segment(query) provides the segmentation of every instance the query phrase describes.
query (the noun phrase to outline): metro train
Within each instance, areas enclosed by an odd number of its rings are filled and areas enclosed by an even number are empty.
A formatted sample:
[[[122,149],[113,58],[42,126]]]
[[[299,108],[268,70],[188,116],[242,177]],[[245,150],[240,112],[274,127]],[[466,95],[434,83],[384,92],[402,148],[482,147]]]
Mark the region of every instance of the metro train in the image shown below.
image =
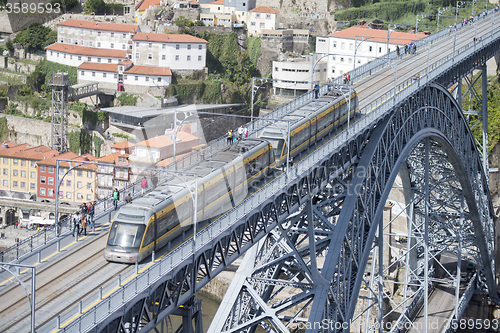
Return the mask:
[[[357,108],[357,94],[353,91],[351,95],[332,90],[329,94],[332,102],[315,110],[309,110],[305,107],[299,109],[263,129],[257,139],[248,138],[228,146],[222,151],[207,159],[190,169],[188,174],[175,176],[167,182],[161,184],[149,193],[120,208],[111,224],[104,255],[106,260],[115,262],[130,263],[139,262],[178,237],[192,227],[194,218],[198,222],[208,222],[239,203],[252,191],[259,187],[267,176],[271,176],[286,163],[288,151],[292,159],[297,157],[322,138],[346,122],[349,117],[353,117]],[[290,129],[290,147],[288,148],[288,129]]]

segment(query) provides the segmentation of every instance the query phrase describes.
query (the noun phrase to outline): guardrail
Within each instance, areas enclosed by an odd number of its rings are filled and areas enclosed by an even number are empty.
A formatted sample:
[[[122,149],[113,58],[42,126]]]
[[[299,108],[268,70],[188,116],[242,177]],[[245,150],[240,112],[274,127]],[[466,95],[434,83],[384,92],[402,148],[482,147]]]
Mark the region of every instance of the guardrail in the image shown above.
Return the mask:
[[[85,331],[91,328],[138,295],[150,288],[164,276],[171,272],[185,260],[191,260],[194,252],[210,245],[213,239],[229,231],[239,221],[245,218],[245,216],[291,184],[300,177],[306,175],[313,166],[319,163],[338,147],[350,141],[373,126],[396,105],[403,101],[421,89],[420,81],[416,83],[407,80],[397,86],[397,95],[393,97],[393,103],[388,102],[393,92],[387,93],[363,109],[363,116],[350,127],[339,134],[290,168],[289,178],[284,174],[280,175],[208,226],[196,234],[196,245],[190,238],[140,274],[136,276],[109,296],[101,300],[98,304],[79,316],[67,326],[62,329],[63,332],[76,332]],[[467,45],[457,52],[434,63],[423,71],[428,81],[432,82],[455,63],[465,59],[470,56],[476,51],[476,47],[471,48]],[[479,44],[482,46],[495,40],[500,37],[500,30],[488,37],[483,38]]]

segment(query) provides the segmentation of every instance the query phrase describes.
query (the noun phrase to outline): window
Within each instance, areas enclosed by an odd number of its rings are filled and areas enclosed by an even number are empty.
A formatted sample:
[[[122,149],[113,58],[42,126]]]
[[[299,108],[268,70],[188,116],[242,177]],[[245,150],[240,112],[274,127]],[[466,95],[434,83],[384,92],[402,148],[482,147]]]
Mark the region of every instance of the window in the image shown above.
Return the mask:
[[[108,58],[108,63],[112,63],[112,59],[110,58]]]
[[[151,48],[152,48],[152,43],[148,43],[148,47]]]
[[[122,35],[122,38],[126,38],[126,34],[124,32]]]
[[[101,62],[101,58],[99,58],[96,60],[100,63]]]
[[[175,58],[176,61],[180,60],[179,59],[179,55],[176,55]]]
[[[24,189],[25,187],[26,189],[26,183],[24,182],[20,182],[20,187]]]
[[[158,77],[157,80],[157,82],[161,82],[162,81],[161,77]]]
[[[139,47],[139,42],[136,42],[136,47]]]
[[[198,56],[198,61],[202,61],[202,56],[200,56],[202,55]]]
[[[200,50],[202,50],[202,46],[200,43],[198,46],[199,51]]]
[[[166,55],[162,55],[162,59],[161,57],[162,60],[166,60]]]
[[[68,39],[68,43],[71,43],[71,39]]]
[[[371,46],[369,46],[369,52],[372,52],[373,51],[373,47]]]
[[[91,57],[88,57],[87,60],[88,61],[90,62],[91,61]]]
[[[71,180],[66,180],[66,185],[67,187],[71,187],[71,183],[72,185]]]
[[[125,50],[126,49],[126,45],[124,44],[122,44],[122,49]]]
[[[190,61],[191,60],[191,56],[189,54],[187,57],[187,61]]]
[[[82,177],[83,175],[83,171],[81,170],[77,170],[77,175],[78,177]]]
[[[50,197],[54,197],[54,189],[49,188],[48,191],[48,196]]]
[[[111,43],[110,46],[112,50],[114,47],[114,43]]]
[[[176,44],[176,50],[179,50],[180,49],[180,45],[178,44]]]
[[[152,54],[148,54],[148,59],[152,59],[153,58]]]
[[[63,54],[63,58],[66,58],[66,54]]]
[[[351,42],[349,45],[349,50],[352,50],[353,49],[353,45]]]
[[[95,74],[97,73],[93,72],[92,73],[92,77],[95,77]]]
[[[94,35],[93,34],[93,31],[90,31],[90,36]]]
[[[145,81],[148,82],[149,82],[149,77],[145,77]]]
[[[92,178],[92,171],[87,171],[87,178]]]
[[[30,190],[35,190],[36,186],[35,183],[30,183]]]
[[[78,189],[83,188],[83,184],[82,181],[78,181],[77,183],[77,187]]]
[[[13,170],[13,176],[16,176],[17,178],[18,174],[18,170]]]
[[[8,169],[4,168],[3,171],[3,175],[8,175]]]
[[[382,51],[382,47],[379,47],[379,53],[383,52]]]
[[[107,73],[103,73],[103,77],[104,79],[107,75]]]
[[[80,45],[83,46],[83,40],[80,40]]]
[[[92,183],[88,182],[87,183],[87,189],[91,189]]]
[[[21,166],[26,166],[26,160],[21,159]]]
[[[336,48],[337,47],[337,43],[335,41],[333,44],[333,48]]]
[[[135,81],[138,81],[138,76],[137,75],[134,77]]]
[[[187,46],[188,51],[189,50],[191,50],[191,46],[189,43]]]
[[[81,35],[85,34],[84,33],[83,29],[80,29],[80,30]]]
[[[111,32],[111,37],[114,37],[114,32]]]
[[[8,181],[7,180],[3,180],[3,182],[2,182],[4,187],[8,187]]]
[[[127,79],[128,76],[126,74],[123,76],[124,80],[128,80]]]
[[[81,74],[81,76],[84,76],[85,73],[82,69]]]
[[[256,13],[255,17],[258,18],[260,18],[260,13]]]
[[[99,30],[98,35],[99,36],[101,36],[101,32]]]
[[[72,192],[68,191],[66,193],[66,198],[71,199],[71,193]]]
[[[101,48],[99,47],[101,47],[101,43],[99,42],[97,43],[97,47]]]
[[[32,171],[30,173],[30,178],[35,178],[36,176],[35,177],[35,173],[36,172]]]
[[[251,22],[251,26],[255,26],[256,24],[256,22]]]
[[[18,165],[19,161],[18,159],[14,158],[13,160],[13,164],[16,165]]]
[[[22,170],[21,171],[21,176],[22,178],[26,178],[26,171]]]
[[[3,163],[6,164],[8,164],[8,158],[4,157],[3,159]]]
[[[83,200],[83,195],[81,193],[77,193],[77,199],[79,200]]]
[[[89,47],[92,47],[93,45],[92,41],[89,42]]]
[[[78,56],[78,61],[81,61],[82,59],[82,57],[80,56]]]
[[[166,49],[166,45],[164,42],[162,45],[162,49]]]
[[[54,178],[53,177],[49,177],[48,180],[48,184],[50,185],[54,185]]]
[[[139,59],[139,54],[140,53],[136,52],[136,59]]]
[[[88,200],[86,201],[91,201],[91,194],[87,194],[86,199]]]
[[[113,76],[113,78],[117,79],[115,78],[117,78],[117,74],[115,73]]]
[[[45,196],[46,194],[46,189],[44,188],[40,188],[40,194],[41,196]]]

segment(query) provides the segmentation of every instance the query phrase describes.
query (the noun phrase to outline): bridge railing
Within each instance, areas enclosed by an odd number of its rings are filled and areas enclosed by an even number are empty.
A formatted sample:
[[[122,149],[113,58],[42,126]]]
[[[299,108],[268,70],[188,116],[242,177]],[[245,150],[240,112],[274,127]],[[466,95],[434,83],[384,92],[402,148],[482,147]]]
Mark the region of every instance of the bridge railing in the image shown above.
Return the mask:
[[[284,174],[280,175],[239,204],[202,230],[197,233],[195,245],[192,238],[187,240],[143,272],[133,278],[119,289],[98,303],[61,330],[65,332],[75,332],[89,329],[141,293],[151,287],[163,276],[171,272],[185,260],[192,260],[193,250],[198,251],[212,244],[214,238],[228,232],[235,224],[275,195],[282,189],[287,188],[294,180],[304,176],[316,165],[320,163],[340,146],[352,140],[362,132],[374,126],[381,117],[390,112],[394,105],[406,99],[422,88],[420,83],[424,79],[421,75],[421,79],[414,82],[406,80],[396,87],[397,95],[393,97],[393,103],[389,103],[392,92],[385,95],[362,110],[363,116],[349,127],[290,168],[289,178]],[[453,55],[429,65],[422,73],[429,82],[433,81],[456,62],[461,61],[475,52],[475,48],[470,49],[470,45],[464,47]],[[476,43],[476,48],[500,38],[500,30]],[[427,73],[431,69],[435,70]]]

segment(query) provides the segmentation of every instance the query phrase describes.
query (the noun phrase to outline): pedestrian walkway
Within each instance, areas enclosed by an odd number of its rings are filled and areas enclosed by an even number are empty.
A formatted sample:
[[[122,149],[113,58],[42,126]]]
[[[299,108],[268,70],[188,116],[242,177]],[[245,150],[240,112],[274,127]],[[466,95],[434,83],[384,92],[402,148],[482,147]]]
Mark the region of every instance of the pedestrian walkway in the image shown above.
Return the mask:
[[[0,229],[0,251],[11,246],[15,245],[17,239],[21,241],[35,234],[41,230],[37,228],[29,230],[29,229],[18,227],[20,228],[15,228],[13,224],[4,228]]]

